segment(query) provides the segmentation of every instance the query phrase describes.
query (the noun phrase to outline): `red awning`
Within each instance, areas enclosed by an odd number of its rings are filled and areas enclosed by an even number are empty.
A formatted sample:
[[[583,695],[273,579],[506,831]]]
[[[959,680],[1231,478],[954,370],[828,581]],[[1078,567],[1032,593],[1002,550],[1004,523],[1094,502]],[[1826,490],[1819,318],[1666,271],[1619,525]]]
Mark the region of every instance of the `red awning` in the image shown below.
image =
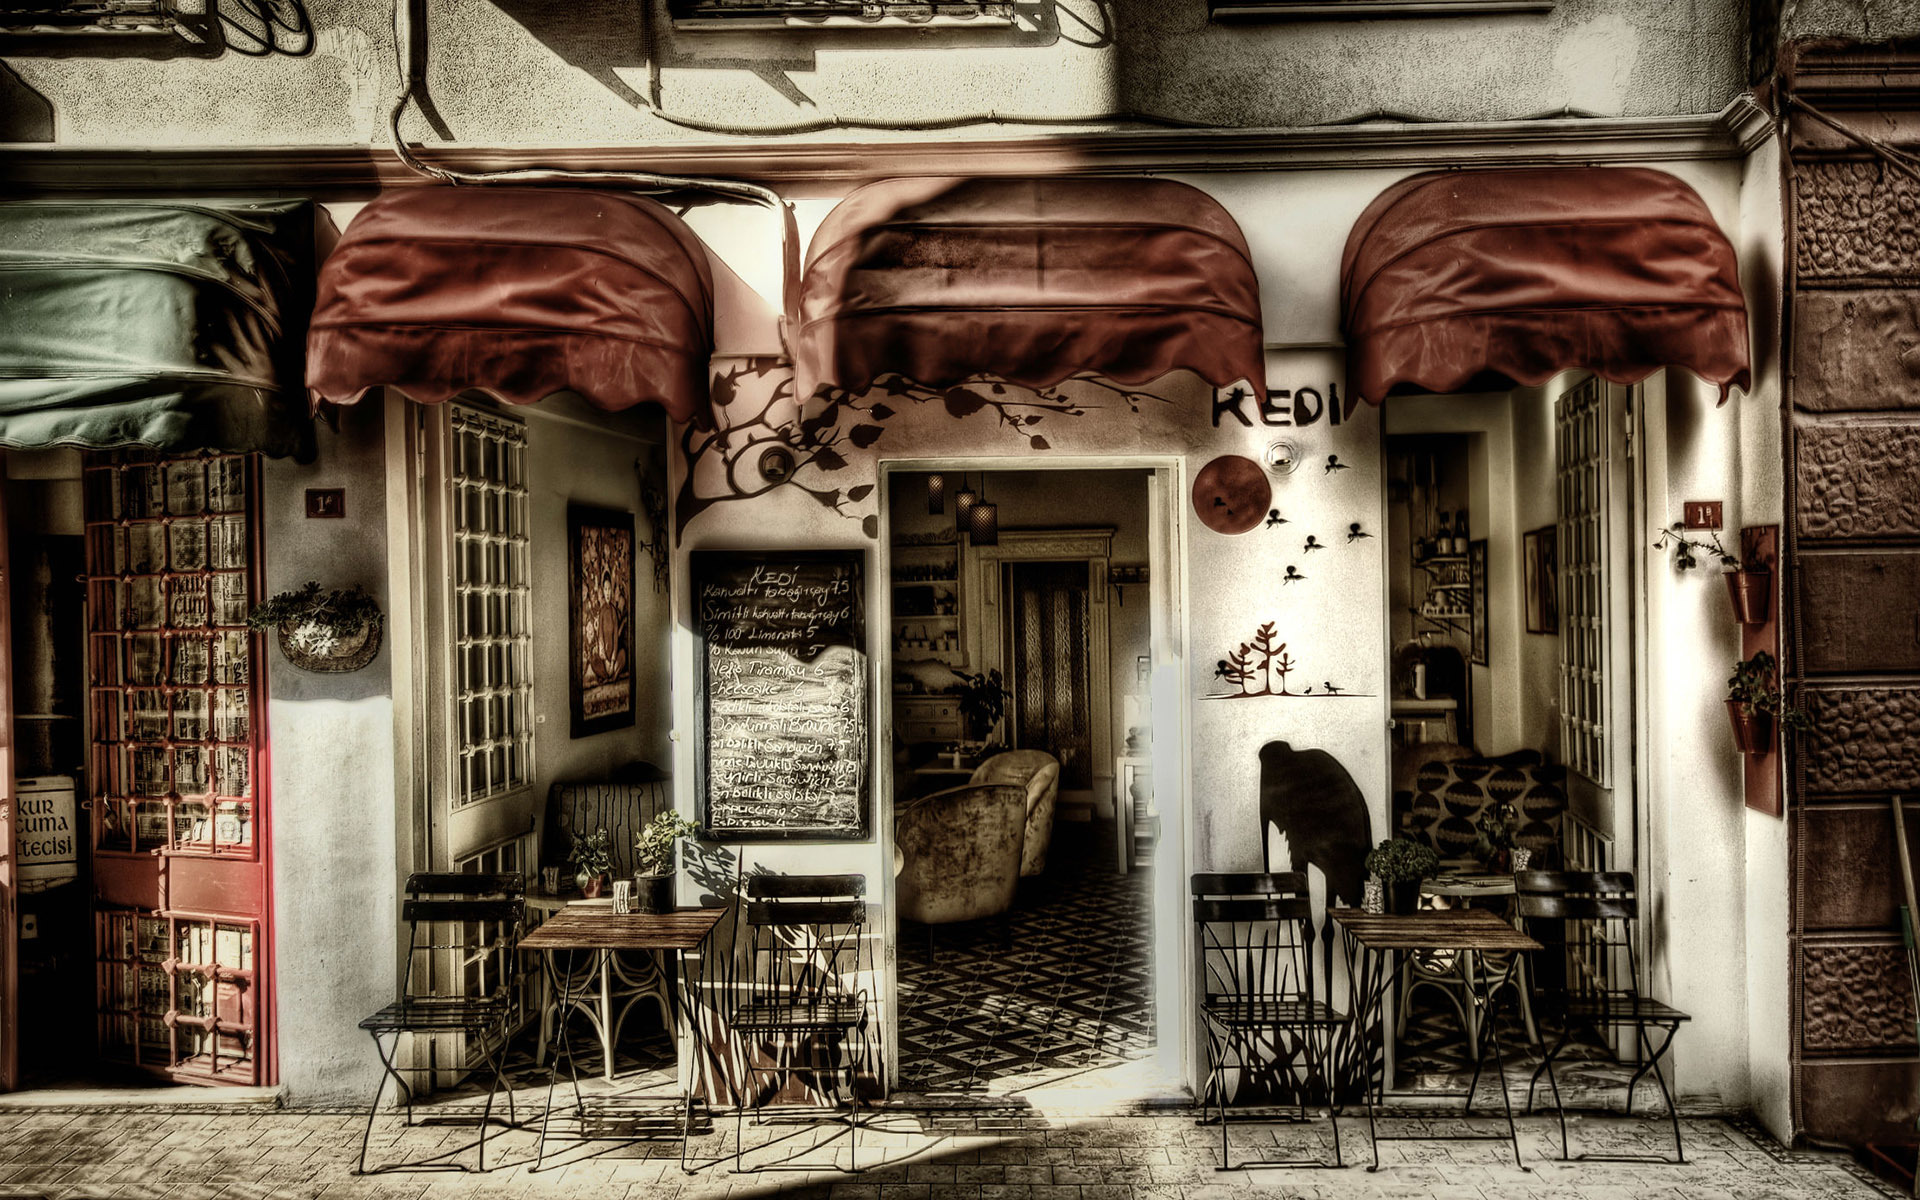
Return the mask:
[[[651,400],[677,421],[705,422],[712,341],[712,283],[703,244],[674,214],[651,200],[619,193],[583,190],[437,187],[391,192],[371,202],[352,222],[321,270],[308,348],[307,385],[316,399],[346,405],[374,386],[391,386],[417,401],[435,404],[472,388],[513,404],[530,404],[562,390],[575,392],[601,410],[618,410]]]
[[[1211,197],[1187,185],[1161,179],[932,179],[889,180],[857,189],[830,214],[813,239],[802,286],[795,356],[803,396],[829,384],[859,392],[883,375],[897,374],[929,387],[944,387],[982,374],[1041,388],[1078,374],[1095,374],[1125,385],[1141,385],[1182,368],[1218,387],[1244,380],[1263,390],[1263,355],[1258,289],[1247,246],[1235,222]]]
[[[1638,381],[1662,366],[1681,366],[1722,388],[1750,388],[1747,319],[1734,250],[1695,191],[1668,173],[1641,168],[1551,168],[1427,173],[1405,180],[1378,196],[1349,234],[1342,265],[1343,318],[1353,393],[1377,405],[1390,391],[1450,392],[1542,383],[1562,370],[1584,368],[1619,384]]]

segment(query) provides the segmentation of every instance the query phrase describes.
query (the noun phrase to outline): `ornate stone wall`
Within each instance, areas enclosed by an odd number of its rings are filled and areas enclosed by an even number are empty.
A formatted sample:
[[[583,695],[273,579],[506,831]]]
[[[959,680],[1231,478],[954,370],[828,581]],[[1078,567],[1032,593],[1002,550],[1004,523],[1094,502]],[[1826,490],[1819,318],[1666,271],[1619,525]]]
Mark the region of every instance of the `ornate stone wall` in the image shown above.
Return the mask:
[[[1792,190],[1790,321],[1785,378],[1793,435],[1785,441],[1793,535],[1786,552],[1788,595],[1786,672],[1816,728],[1799,740],[1788,766],[1792,883],[1791,961],[1796,978],[1792,1050],[1795,1130],[1810,1140],[1856,1144],[1908,1140],[1920,1111],[1912,1003],[1897,920],[1901,891],[1893,842],[1892,797],[1920,790],[1920,285],[1920,182],[1824,127],[1798,116],[1789,128],[1787,167]],[[1920,109],[1920,57],[1832,47],[1793,55],[1792,93],[1862,129],[1907,128]],[[1908,809],[1920,835],[1920,805]]]

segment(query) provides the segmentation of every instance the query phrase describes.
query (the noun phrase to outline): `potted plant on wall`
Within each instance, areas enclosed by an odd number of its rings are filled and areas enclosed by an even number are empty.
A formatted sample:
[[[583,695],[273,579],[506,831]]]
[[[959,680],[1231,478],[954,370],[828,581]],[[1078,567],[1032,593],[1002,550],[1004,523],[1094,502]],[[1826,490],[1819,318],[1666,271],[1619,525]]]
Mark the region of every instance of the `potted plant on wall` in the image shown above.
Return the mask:
[[[1811,728],[1811,722],[1803,710],[1788,705],[1777,681],[1777,663],[1770,651],[1760,650],[1749,659],[1737,663],[1729,680],[1729,690],[1726,702],[1732,725],[1736,748],[1746,754],[1764,754],[1772,749],[1776,724],[1784,729],[1803,732]]]
[[[384,617],[376,601],[358,585],[340,589],[323,590],[317,581],[309,581],[301,588],[280,593],[254,607],[247,620],[251,629],[275,631],[282,654],[297,668],[313,672],[348,672],[367,666],[379,650]]]
[[[585,898],[595,898],[600,896],[606,876],[611,866],[610,832],[602,826],[590,833],[577,836],[569,852],[569,860],[576,868],[575,880]]]
[[[1686,572],[1699,565],[1698,556],[1711,557],[1721,565],[1736,619],[1742,625],[1760,625],[1767,620],[1772,590],[1772,571],[1763,565],[1748,566],[1723,546],[1716,533],[1709,533],[1707,542],[1684,537],[1684,523],[1676,521],[1672,526],[1661,530],[1654,545],[1656,549],[1673,548],[1675,569]]]
[[[636,868],[634,887],[636,909],[642,913],[671,913],[675,907],[675,881],[676,848],[681,839],[697,835],[700,827],[671,809],[659,813],[641,829],[635,840]]]
[[[1430,845],[1405,838],[1384,839],[1366,855],[1364,867],[1380,880],[1386,894],[1386,911],[1390,913],[1411,913],[1417,910],[1420,882],[1437,872],[1439,855]]]

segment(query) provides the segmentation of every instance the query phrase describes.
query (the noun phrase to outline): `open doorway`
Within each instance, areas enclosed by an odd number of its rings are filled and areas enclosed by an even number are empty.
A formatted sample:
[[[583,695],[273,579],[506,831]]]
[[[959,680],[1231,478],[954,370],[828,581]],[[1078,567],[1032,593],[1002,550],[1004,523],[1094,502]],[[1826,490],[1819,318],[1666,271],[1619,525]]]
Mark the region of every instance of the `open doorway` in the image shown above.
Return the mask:
[[[1392,830],[1436,850],[1442,874],[1424,886],[1425,907],[1488,906],[1511,915],[1516,867],[1594,871],[1634,869],[1635,556],[1630,552],[1638,483],[1630,443],[1634,391],[1590,376],[1496,395],[1393,398],[1384,412],[1390,613]],[[1443,1086],[1472,1070],[1471,1031],[1476,1021],[1451,956],[1417,958],[1398,989],[1396,1062],[1403,1084]],[[1511,973],[1500,1036],[1531,1050],[1510,1060],[1510,1071],[1530,1075],[1546,1040],[1530,1004],[1533,993],[1565,984],[1576,991],[1604,984],[1614,964],[1537,958],[1538,979],[1517,964],[1489,960],[1488,970]],[[1597,1084],[1610,1049],[1597,1043],[1571,1052],[1576,1091],[1587,1075]]]
[[[1148,585],[1153,470],[892,471],[887,474],[891,682],[899,1091],[978,1097],[1074,1089],[1136,1096],[1151,1090],[1156,1043],[1154,881],[1160,815],[1153,801],[1148,690],[1157,617]]]

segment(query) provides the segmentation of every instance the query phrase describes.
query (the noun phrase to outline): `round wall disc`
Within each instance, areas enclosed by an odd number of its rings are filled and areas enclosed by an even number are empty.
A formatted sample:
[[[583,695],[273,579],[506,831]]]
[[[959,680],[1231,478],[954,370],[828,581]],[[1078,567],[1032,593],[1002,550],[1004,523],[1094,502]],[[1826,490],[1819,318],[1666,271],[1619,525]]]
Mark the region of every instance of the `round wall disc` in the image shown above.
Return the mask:
[[[1256,528],[1265,517],[1271,504],[1272,492],[1266,471],[1255,460],[1241,455],[1223,455],[1206,464],[1194,477],[1192,500],[1197,516],[1209,528],[1222,534],[1240,534]]]

